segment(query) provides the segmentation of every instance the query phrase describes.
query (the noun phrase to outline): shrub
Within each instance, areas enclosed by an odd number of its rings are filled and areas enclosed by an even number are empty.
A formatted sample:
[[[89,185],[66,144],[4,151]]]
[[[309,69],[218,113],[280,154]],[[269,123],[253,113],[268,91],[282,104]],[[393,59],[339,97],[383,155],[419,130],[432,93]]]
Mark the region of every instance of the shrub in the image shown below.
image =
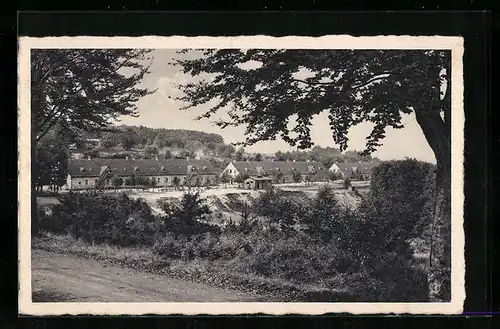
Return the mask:
[[[366,245],[371,245],[371,249],[378,248],[383,251],[396,251],[400,254],[404,254],[410,257],[411,253],[408,241],[413,238],[422,236],[432,217],[433,194],[429,184],[434,171],[434,165],[414,160],[408,160],[385,162],[374,169],[369,194],[362,202],[359,208],[359,216],[363,218],[362,233],[365,237],[373,237],[365,242]]]
[[[111,196],[100,194],[95,192],[75,193],[69,193],[61,198],[61,203],[58,207],[54,208],[54,220],[67,226],[64,229],[74,236],[91,243],[106,243],[125,246],[141,244],[150,246],[153,242],[153,237],[155,229],[155,218],[152,214],[149,205],[144,201],[140,199],[136,200],[131,200],[124,194],[117,196]]]
[[[324,186],[319,189],[317,196],[312,201],[311,209],[304,218],[303,222],[306,226],[307,233],[313,237],[319,238],[323,243],[327,243],[334,238],[336,243],[342,245],[351,243],[351,228],[355,214],[349,209],[338,202],[332,188],[328,186]]]
[[[122,186],[124,182],[124,180],[120,177],[113,177],[112,180],[112,184],[115,188],[115,189]]]
[[[255,215],[265,217],[270,220],[270,224],[274,226],[282,232],[286,234],[293,234],[295,231],[295,225],[301,222],[308,210],[308,199],[299,199],[289,195],[285,195],[284,191],[272,189],[274,190],[267,190],[254,200],[253,201],[252,209]]]
[[[162,220],[162,230],[165,232],[170,232],[176,235],[189,235],[207,232],[213,232],[218,230],[218,228],[202,221],[207,219],[211,212],[210,208],[205,204],[205,200],[201,199],[199,192],[192,193],[187,191],[183,195],[179,203],[172,201],[161,199],[158,204],[165,214]]]
[[[57,233],[65,233],[69,223],[63,218],[59,216],[51,215],[47,215],[42,207],[37,209],[37,214],[39,229],[42,230]],[[53,212],[57,212],[60,205],[54,205]]]

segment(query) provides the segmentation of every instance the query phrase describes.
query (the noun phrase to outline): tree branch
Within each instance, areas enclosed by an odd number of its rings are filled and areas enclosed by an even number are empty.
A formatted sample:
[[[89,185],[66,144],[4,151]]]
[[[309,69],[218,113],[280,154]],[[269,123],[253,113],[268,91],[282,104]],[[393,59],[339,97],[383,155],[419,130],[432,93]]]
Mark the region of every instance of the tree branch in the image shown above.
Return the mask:
[[[379,73],[378,73],[374,75],[370,78],[364,82],[361,82],[360,84],[352,86],[351,89],[352,90],[358,89],[366,86],[376,81],[377,81],[388,78],[393,74],[395,74],[392,72],[387,71]]]
[[[318,82],[312,82],[295,78],[291,80],[294,81],[309,85],[331,85],[337,83],[333,81],[331,82],[322,82],[316,81]]]
[[[50,131],[51,128],[56,124],[58,120],[62,115],[65,112],[61,111],[60,111],[56,118],[50,123],[44,131],[42,131],[40,135],[36,137],[36,142],[37,142]]]
[[[57,110],[58,112],[58,107],[55,105],[54,105],[52,110],[46,115],[46,119],[39,125],[37,126],[39,127],[38,130],[41,131],[44,126],[56,115],[58,115]]]

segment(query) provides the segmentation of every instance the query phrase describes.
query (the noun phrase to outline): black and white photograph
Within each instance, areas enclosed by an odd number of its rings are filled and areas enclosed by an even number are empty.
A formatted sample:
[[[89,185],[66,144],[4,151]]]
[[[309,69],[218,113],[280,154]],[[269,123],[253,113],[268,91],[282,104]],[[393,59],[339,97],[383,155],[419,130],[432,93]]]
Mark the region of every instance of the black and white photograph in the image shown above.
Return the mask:
[[[19,172],[20,310],[28,314],[182,314],[289,313],[316,314],[336,312],[363,313],[461,313],[464,299],[463,166],[463,120],[462,39],[457,37],[355,37],[342,36],[273,38],[263,37],[148,37],[136,38],[106,37],[20,38],[19,59]]]

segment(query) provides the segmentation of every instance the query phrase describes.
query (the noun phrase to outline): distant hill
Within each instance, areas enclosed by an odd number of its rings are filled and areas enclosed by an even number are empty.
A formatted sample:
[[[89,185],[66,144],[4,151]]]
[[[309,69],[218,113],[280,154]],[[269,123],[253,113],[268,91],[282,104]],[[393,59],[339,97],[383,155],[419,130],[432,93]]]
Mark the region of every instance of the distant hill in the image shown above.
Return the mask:
[[[328,168],[335,162],[352,162],[378,160],[368,156],[362,156],[355,151],[341,152],[338,148],[316,146],[309,150],[299,150],[283,152],[279,151],[272,155],[264,155],[257,153],[248,153],[241,149],[237,151],[233,145],[225,143],[221,135],[199,131],[180,129],[152,128],[143,126],[135,126],[121,125],[105,128],[101,131],[89,132],[82,132],[80,137],[81,143],[75,148],[82,151],[80,153],[94,157],[114,157],[124,158],[128,156],[135,158],[150,158],[158,156],[170,158],[179,157],[184,158],[211,159],[217,168],[223,168],[231,160],[243,161],[248,160],[256,161],[273,159],[279,161],[293,160],[300,161],[320,161]]]
[[[86,132],[81,132],[80,141],[76,147],[78,149],[83,149],[87,152],[93,152],[93,156],[117,156],[124,153],[136,157],[150,157],[154,156],[181,157],[203,158],[212,157],[226,159],[233,158],[236,151],[234,146],[225,143],[223,137],[217,134],[191,130],[180,129],[153,128],[141,126],[133,126],[122,125],[106,128],[100,131]],[[97,155],[96,151],[102,154]]]

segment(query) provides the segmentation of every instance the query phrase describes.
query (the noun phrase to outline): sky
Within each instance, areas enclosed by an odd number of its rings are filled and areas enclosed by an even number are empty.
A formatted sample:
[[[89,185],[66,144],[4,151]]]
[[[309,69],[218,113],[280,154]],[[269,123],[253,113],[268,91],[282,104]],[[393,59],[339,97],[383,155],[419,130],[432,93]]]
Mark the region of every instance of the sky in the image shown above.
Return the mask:
[[[242,142],[245,138],[245,127],[230,127],[222,129],[212,123],[213,119],[194,120],[197,116],[205,112],[209,106],[200,106],[193,109],[181,111],[180,109],[184,104],[173,98],[181,95],[175,84],[192,81],[191,77],[182,73],[180,67],[171,65],[172,58],[179,56],[172,49],[153,50],[151,54],[151,60],[150,72],[144,79],[141,85],[151,89],[156,89],[156,92],[143,98],[137,103],[139,117],[121,117],[119,123],[129,125],[141,125],[154,128],[188,129],[220,134],[227,143]],[[403,115],[402,123],[406,126],[402,129],[387,128],[386,136],[378,150],[372,154],[382,160],[403,159],[407,157],[429,162],[435,163],[435,157],[413,115]],[[339,147],[334,142],[331,134],[326,113],[317,116],[312,120],[311,137],[315,145],[321,146]],[[363,150],[367,137],[371,131],[371,124],[363,123],[349,130],[349,136],[348,150]],[[244,149],[250,152],[258,152],[266,154],[274,154],[277,150],[290,151],[294,149],[285,142],[279,139],[274,141],[259,142]]]

